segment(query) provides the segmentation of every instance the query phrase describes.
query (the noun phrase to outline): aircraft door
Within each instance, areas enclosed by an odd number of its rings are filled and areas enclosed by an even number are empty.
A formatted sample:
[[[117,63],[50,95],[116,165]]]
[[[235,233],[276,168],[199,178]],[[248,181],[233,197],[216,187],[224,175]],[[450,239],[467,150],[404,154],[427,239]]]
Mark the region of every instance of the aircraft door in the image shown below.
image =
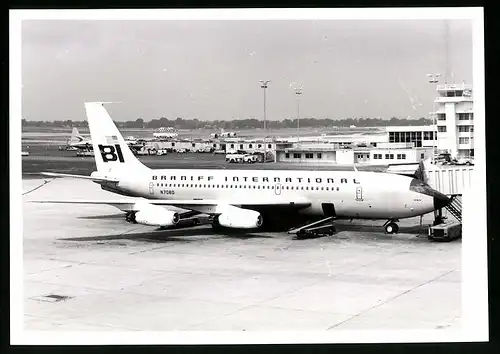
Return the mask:
[[[356,201],[363,201],[363,197],[362,186],[356,186]]]
[[[323,203],[321,204],[324,216],[331,217],[335,217],[336,215],[335,207],[333,203]]]
[[[155,183],[151,182],[149,184],[149,191],[151,195],[154,195],[154,184]]]
[[[281,183],[280,185],[279,183],[275,185],[275,193],[276,195],[280,195],[281,194],[281,190],[282,188]]]

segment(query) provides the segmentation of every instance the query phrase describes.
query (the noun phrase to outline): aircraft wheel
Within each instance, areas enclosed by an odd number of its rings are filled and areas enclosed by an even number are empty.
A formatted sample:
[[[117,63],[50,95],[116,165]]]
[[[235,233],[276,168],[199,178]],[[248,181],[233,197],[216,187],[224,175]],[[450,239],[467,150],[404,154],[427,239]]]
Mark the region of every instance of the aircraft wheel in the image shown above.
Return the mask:
[[[213,230],[218,231],[216,230],[221,230],[222,228],[222,227],[219,222],[218,220],[218,216],[215,216],[212,221],[212,226]]]
[[[126,213],[126,217],[125,217],[127,222],[135,224],[136,223],[135,216],[135,212],[131,211]]]
[[[398,225],[395,223],[391,222],[385,226],[385,231],[388,235],[389,234],[397,233],[399,229]]]

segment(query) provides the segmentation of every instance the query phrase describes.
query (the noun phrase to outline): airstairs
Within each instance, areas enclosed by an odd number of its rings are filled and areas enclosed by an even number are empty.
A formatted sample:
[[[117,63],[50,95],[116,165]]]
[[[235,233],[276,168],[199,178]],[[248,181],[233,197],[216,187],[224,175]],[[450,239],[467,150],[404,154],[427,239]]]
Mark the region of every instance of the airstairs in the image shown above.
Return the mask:
[[[333,235],[335,226],[333,222],[336,217],[330,216],[323,219],[302,226],[297,228],[291,229],[287,232],[290,234],[294,234],[298,237],[296,238],[315,237],[329,235]]]
[[[461,223],[462,221],[462,203],[458,196],[454,195],[451,198],[451,202],[446,206],[446,210],[459,222]]]

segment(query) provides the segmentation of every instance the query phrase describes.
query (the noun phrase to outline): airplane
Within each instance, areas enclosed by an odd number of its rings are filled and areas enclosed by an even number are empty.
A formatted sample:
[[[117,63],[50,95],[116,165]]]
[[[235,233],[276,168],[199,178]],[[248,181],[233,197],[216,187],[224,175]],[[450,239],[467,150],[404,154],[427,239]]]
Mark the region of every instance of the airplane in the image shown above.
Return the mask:
[[[104,106],[102,102],[86,102],[85,107],[94,148],[97,171],[92,172],[90,176],[45,172],[40,174],[53,177],[69,177],[90,180],[100,185],[103,190],[134,198],[101,200],[42,200],[33,202],[81,204],[108,204],[126,212],[125,218],[128,222],[161,227],[174,226],[182,219],[198,214],[211,215],[213,228],[260,229],[274,225],[282,226],[279,220],[294,221],[306,217],[327,219],[336,218],[386,220],[384,227],[386,233],[390,234],[398,232],[397,220],[419,216],[441,209],[451,202],[451,198],[435,190],[419,179],[397,174],[381,172],[355,171],[254,170],[174,169],[151,169],[144,165],[133,155]],[[164,207],[176,207],[188,211],[181,214]]]
[[[179,134],[176,132],[174,128],[170,127],[164,128],[166,127],[160,127],[162,128],[158,128],[153,134],[153,137],[156,139],[162,140],[163,139],[170,139],[177,138]]]
[[[237,137],[237,133],[235,132],[225,132],[222,128],[220,133],[213,133],[211,134],[211,138],[216,138],[214,139],[221,138],[226,138]]]
[[[76,127],[73,127],[71,136],[67,143],[68,147],[75,149],[85,149],[89,150],[92,149],[92,143],[90,139],[81,135]]]
[[[72,130],[72,134],[68,142],[67,147],[68,148],[73,150],[77,149],[81,149],[92,150],[93,146],[91,139],[89,137],[85,137],[81,135],[75,126]],[[139,140],[132,136],[128,136],[125,140],[126,144],[133,148],[139,149],[143,147],[143,144]]]

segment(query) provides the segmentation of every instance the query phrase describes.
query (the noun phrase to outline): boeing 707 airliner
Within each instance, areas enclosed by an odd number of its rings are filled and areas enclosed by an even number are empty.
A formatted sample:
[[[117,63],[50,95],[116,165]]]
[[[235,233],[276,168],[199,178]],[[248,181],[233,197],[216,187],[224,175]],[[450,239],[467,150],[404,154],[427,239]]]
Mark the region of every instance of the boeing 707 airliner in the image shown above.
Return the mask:
[[[97,170],[88,176],[44,172],[46,176],[82,178],[90,180],[100,185],[102,189],[118,194],[137,198],[102,200],[55,200],[38,202],[90,204],[108,204],[126,212],[127,221],[148,225],[165,227],[176,225],[183,215],[164,207],[172,206],[187,210],[190,215],[200,213],[212,216],[214,228],[258,229],[284,218],[292,220],[300,216],[323,218],[331,217],[338,218],[385,220],[384,228],[387,233],[398,232],[396,221],[429,213],[444,207],[450,202],[450,198],[435,190],[418,179],[406,176],[381,172],[349,171],[242,170],[186,169],[151,169],[141,163],[132,153],[109,115],[102,102],[86,102],[85,106],[94,150]]]

